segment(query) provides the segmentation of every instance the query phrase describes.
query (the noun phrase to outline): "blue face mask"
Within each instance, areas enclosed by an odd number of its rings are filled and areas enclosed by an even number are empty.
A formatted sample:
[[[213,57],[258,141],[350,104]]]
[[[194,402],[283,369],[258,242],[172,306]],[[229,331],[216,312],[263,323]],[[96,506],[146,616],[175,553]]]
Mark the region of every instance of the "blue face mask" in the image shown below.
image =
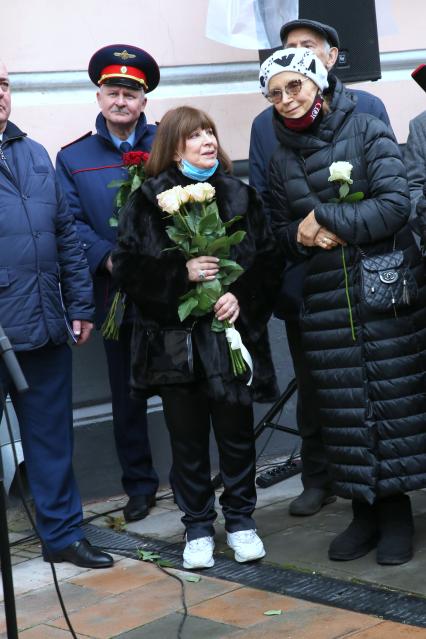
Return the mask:
[[[195,181],[205,181],[209,179],[215,172],[219,164],[218,160],[216,159],[215,163],[212,167],[203,169],[195,166],[186,160],[182,158],[178,164],[180,171],[187,177]]]

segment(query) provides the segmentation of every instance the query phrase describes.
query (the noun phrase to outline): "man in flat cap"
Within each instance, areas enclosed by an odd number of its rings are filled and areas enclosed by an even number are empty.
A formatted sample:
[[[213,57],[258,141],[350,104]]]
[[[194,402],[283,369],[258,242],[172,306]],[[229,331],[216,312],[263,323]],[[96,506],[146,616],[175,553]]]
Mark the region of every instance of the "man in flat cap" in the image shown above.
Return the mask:
[[[289,514],[303,516],[312,515],[319,511],[322,506],[334,500],[329,483],[326,460],[319,427],[313,389],[310,382],[308,369],[304,361],[300,330],[298,321],[302,297],[302,287],[305,263],[301,262],[297,264],[287,261],[283,274],[282,286],[275,311],[275,316],[285,320],[288,343],[293,362],[298,389],[297,422],[302,441],[301,449],[303,493],[290,503]],[[313,51],[323,63],[328,71],[329,84],[333,86],[333,75],[330,71],[336,62],[340,46],[338,33],[332,26],[308,19],[298,19],[284,24],[279,32],[283,47],[305,47]],[[268,177],[270,160],[278,144],[274,129],[272,116],[274,107],[271,106],[258,115],[253,122],[251,133],[249,159],[249,174],[250,184],[254,186],[264,201],[268,213]],[[370,113],[391,126],[385,107],[379,98],[365,91],[350,89],[356,103],[354,113]]]
[[[114,210],[115,189],[107,188],[111,181],[127,179],[127,169],[123,162],[123,153],[130,151],[150,151],[156,129],[155,125],[147,124],[144,112],[147,94],[156,88],[160,75],[157,63],[147,52],[137,47],[125,44],[104,46],[91,57],[88,69],[89,77],[98,87],[97,98],[100,110],[96,120],[96,134],[89,133],[63,148],[57,156],[57,174],[77,223],[77,229],[94,279],[96,310],[96,324],[99,329],[107,314],[114,294],[111,278],[112,263],[110,255],[116,244],[116,229],[108,224]],[[147,428],[146,401],[131,399],[129,394],[130,362],[130,343],[132,328],[132,305],[128,302],[117,340],[104,339],[111,388],[115,443],[122,470],[122,485],[129,499],[124,509],[125,521],[135,521],[145,517],[155,502],[155,494],[158,487],[158,478],[153,466]]]

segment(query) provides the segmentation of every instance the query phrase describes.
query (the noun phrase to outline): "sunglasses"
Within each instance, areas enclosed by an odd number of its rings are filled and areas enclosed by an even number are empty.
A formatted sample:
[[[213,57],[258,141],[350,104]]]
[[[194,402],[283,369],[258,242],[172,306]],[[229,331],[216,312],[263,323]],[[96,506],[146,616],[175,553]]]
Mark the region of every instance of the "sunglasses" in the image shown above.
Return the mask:
[[[296,97],[300,92],[302,88],[303,83],[307,81],[309,78],[293,80],[287,83],[284,87],[284,89],[278,88],[273,89],[265,96],[271,103],[276,104],[282,102],[284,91],[287,96],[292,97]]]

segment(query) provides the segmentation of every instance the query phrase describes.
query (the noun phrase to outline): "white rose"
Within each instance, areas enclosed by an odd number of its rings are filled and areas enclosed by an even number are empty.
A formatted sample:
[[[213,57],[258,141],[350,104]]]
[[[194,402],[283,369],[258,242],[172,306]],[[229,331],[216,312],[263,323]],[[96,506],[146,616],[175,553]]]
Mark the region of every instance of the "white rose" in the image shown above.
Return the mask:
[[[333,162],[329,168],[330,174],[328,181],[332,182],[334,181],[338,181],[343,183],[352,184],[353,180],[350,178],[353,167],[351,163],[344,161],[339,161],[337,162]]]
[[[185,191],[183,187],[179,186],[176,186],[163,192],[157,195],[157,200],[159,205],[161,209],[167,213],[171,214],[175,213],[180,209],[181,205],[189,201],[189,195]]]
[[[195,184],[189,185],[184,188],[189,197],[190,201],[197,202],[204,202],[209,201],[213,199],[215,195],[215,190],[213,186],[207,182],[201,182]]]

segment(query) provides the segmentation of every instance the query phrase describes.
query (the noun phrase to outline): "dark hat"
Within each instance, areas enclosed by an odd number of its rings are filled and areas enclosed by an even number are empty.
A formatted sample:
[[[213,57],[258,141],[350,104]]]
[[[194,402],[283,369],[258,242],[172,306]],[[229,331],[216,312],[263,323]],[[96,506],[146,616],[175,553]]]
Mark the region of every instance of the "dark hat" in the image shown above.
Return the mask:
[[[159,68],[153,57],[145,51],[135,46],[123,44],[114,44],[103,47],[93,54],[88,67],[88,74],[93,83],[99,86],[105,84],[126,86],[135,90],[142,89],[147,93],[155,89],[159,82],[160,76]]]
[[[281,27],[280,36],[283,45],[289,32],[298,28],[307,28],[317,32],[325,38],[331,46],[340,48],[339,36],[336,30],[330,26],[317,21],[305,19],[298,19],[286,23]]]

